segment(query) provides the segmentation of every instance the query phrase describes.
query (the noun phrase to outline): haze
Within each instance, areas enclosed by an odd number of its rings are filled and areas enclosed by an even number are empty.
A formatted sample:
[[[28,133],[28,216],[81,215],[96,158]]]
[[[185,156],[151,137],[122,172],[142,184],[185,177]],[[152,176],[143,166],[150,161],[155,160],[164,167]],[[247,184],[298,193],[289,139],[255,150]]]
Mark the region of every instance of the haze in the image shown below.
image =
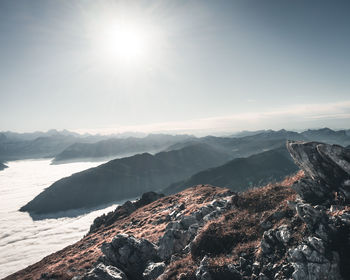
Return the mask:
[[[350,5],[348,1],[155,1],[39,1],[2,0],[0,6],[0,130],[27,131],[65,128],[73,131],[111,133],[130,131],[153,132],[167,131],[196,133],[234,130],[272,128],[300,129],[329,126],[335,128],[348,127],[350,116],[349,78],[350,74],[350,19],[349,15]]]

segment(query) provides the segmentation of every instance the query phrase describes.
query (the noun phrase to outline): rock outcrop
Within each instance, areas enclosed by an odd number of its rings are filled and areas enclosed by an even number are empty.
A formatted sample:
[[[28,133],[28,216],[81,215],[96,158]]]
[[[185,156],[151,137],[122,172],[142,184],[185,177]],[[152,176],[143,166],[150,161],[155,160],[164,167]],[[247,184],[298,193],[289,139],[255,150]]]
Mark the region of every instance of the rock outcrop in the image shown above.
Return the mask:
[[[127,275],[131,279],[142,279],[144,272],[149,262],[157,262],[159,259],[157,253],[157,246],[149,241],[145,239],[138,239],[132,236],[124,234],[118,234],[112,241],[111,243],[107,243],[102,246],[102,250],[104,254],[104,258],[103,262],[116,266],[123,270]]]
[[[265,232],[261,243],[262,254],[270,258],[275,251],[271,250],[271,246],[279,248],[285,247],[288,265],[292,267],[293,271],[291,275],[293,279],[345,279],[349,272],[349,256],[350,242],[349,238],[350,228],[350,215],[348,206],[349,196],[350,155],[349,151],[340,146],[313,142],[308,143],[298,142],[290,142],[286,144],[292,156],[305,173],[305,177],[294,183],[293,187],[302,199],[289,203],[290,207],[295,210],[296,215],[306,226],[302,240],[294,246],[287,246],[291,236],[288,230],[283,235],[279,229]],[[279,275],[283,275],[283,271],[278,271]],[[280,238],[284,235],[288,239]]]
[[[145,280],[153,280],[155,279],[164,272],[166,266],[164,262],[160,262],[156,263],[150,262],[143,273],[143,275],[142,275]]]
[[[169,221],[164,233],[159,239],[157,245],[144,239],[138,239],[133,236],[125,234],[119,234],[115,236],[112,242],[103,244],[101,249],[104,255],[96,265],[96,269],[100,266],[114,266],[123,271],[130,280],[137,279],[153,280],[163,273],[167,265],[173,261],[179,256],[190,253],[191,241],[196,237],[197,231],[205,225],[209,221],[218,217],[224,212],[230,209],[236,196],[233,192],[228,191],[219,195],[209,204],[200,208],[189,215],[184,215],[185,208],[183,204],[176,205],[173,210],[167,217]],[[92,280],[96,278],[88,278]]]
[[[121,270],[114,266],[107,266],[100,262],[97,266],[90,271],[83,277],[73,277],[73,279],[71,280],[128,280],[125,274]]]
[[[334,202],[343,204],[344,203],[350,203],[350,152],[349,150],[337,145],[331,145],[315,142],[304,143],[302,142],[288,142],[287,147],[296,163],[304,172],[306,177],[298,182],[293,186],[302,199],[312,204],[323,204],[328,206]]]
[[[283,196],[284,188],[270,187],[272,192],[265,195],[265,200],[254,199],[254,189],[250,195],[244,194],[227,193],[188,215],[181,215],[184,209],[182,205],[175,207],[168,217],[169,222],[166,227],[164,233],[155,244],[129,236],[117,235],[110,244],[105,244],[102,250],[105,254],[105,264],[111,264],[123,270],[130,279],[189,279],[204,280],[227,279],[293,279],[297,280],[306,279],[325,279],[338,280],[345,279],[350,272],[350,221],[349,192],[350,156],[348,150],[339,146],[316,143],[288,142],[287,147],[298,166],[303,170],[304,175],[291,186],[299,196],[289,196],[290,200],[285,201],[284,206],[275,204],[269,200]],[[181,272],[184,265],[193,265],[187,272]],[[142,255],[142,243],[148,254]],[[243,216],[238,217],[243,212],[246,216],[245,221]]]
[[[180,253],[183,251],[189,251],[191,244],[190,242],[194,239],[199,229],[203,227],[204,224],[220,216],[224,212],[230,209],[233,200],[236,195],[228,191],[225,197],[213,200],[210,204],[202,207],[190,215],[182,216],[184,215],[177,215],[174,220],[167,225],[164,235],[160,238],[158,243],[159,245],[158,253],[161,259],[165,261],[169,260],[174,254]]]

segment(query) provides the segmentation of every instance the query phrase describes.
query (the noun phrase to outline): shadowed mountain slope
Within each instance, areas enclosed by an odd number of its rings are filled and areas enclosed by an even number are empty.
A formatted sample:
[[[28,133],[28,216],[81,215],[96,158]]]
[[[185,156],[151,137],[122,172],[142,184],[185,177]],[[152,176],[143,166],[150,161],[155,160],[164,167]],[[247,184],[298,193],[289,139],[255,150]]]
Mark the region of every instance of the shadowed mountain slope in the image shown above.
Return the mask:
[[[190,186],[201,184],[207,184],[229,188],[235,191],[242,191],[252,187],[265,185],[270,182],[276,182],[297,171],[298,167],[296,166],[286,148],[284,146],[279,148],[261,153],[245,158],[238,158],[230,161],[221,166],[202,171],[181,182],[172,184],[162,191],[166,194],[176,193]]]
[[[26,205],[19,210],[41,214],[79,208],[87,208],[97,206],[102,204],[138,196],[144,192],[157,190],[171,183],[184,179],[192,174],[204,169],[222,164],[228,160],[227,155],[219,152],[208,145],[202,144],[195,144],[181,149],[168,152],[163,152],[153,155],[146,153],[120,159],[113,160],[100,166],[83,171],[62,179],[56,182],[46,189]]]

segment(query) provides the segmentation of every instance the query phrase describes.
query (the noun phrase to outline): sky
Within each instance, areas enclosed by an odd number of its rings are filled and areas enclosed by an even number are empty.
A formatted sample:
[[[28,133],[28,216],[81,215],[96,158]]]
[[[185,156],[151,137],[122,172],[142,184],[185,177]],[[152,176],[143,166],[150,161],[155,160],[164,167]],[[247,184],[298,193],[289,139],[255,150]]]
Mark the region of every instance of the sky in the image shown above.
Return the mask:
[[[266,129],[301,129],[322,127],[349,128],[350,112],[350,5],[350,1],[292,0],[182,1],[134,1],[70,0],[52,1],[0,0],[0,131],[8,130],[20,132],[54,129],[67,129],[79,132],[114,133],[127,131],[193,133]]]

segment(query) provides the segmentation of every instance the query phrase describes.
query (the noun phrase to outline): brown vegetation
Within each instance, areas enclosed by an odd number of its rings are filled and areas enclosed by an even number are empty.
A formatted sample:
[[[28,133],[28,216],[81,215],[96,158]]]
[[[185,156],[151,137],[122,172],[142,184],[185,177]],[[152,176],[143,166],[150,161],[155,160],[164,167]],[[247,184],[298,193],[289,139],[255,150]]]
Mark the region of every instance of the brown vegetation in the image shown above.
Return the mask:
[[[238,262],[241,255],[254,258],[258,258],[260,253],[258,249],[263,234],[265,230],[261,227],[261,223],[268,219],[276,227],[282,224],[290,225],[293,228],[298,227],[297,234],[291,237],[293,243],[301,240],[303,231],[305,227],[304,223],[299,219],[292,220],[294,213],[287,204],[288,201],[294,201],[297,195],[291,187],[292,184],[303,176],[303,172],[299,172],[295,175],[287,178],[282,182],[274,184],[270,184],[264,187],[252,189],[235,197],[233,209],[223,215],[218,219],[211,222],[207,223],[199,233],[193,242],[190,255],[185,258],[178,260],[169,266],[162,280],[189,279],[196,279],[194,273],[198,267],[201,260],[205,255],[210,257],[210,265],[215,279],[232,279],[232,273],[230,278],[226,278],[227,270],[227,265]],[[184,274],[183,270],[190,268],[188,272]],[[274,215],[274,213],[281,213],[281,215]]]
[[[98,231],[86,236],[76,243],[46,257],[39,262],[28,267],[5,278],[6,280],[21,279],[31,280],[40,278],[42,274],[52,278],[65,280],[89,270],[101,255],[100,246],[105,242],[110,242],[115,235],[119,233],[125,233],[133,235],[137,238],[145,238],[152,242],[157,242],[160,236],[164,235],[164,230],[168,223],[167,217],[173,210],[177,206],[183,204],[184,213],[189,214],[212,201],[216,195],[228,192],[226,189],[210,186],[199,185],[188,189],[180,193],[162,198],[137,210],[128,216],[122,216],[112,224],[106,227],[101,227]]]
[[[294,176],[289,178],[278,184],[272,184],[262,188],[256,188],[235,196],[234,208],[216,220],[209,223],[202,229],[193,244],[192,251],[188,256],[179,256],[178,260],[171,263],[167,269],[163,279],[175,279],[190,280],[195,279],[195,272],[199,264],[200,259],[205,255],[209,255],[213,266],[219,264],[216,268],[218,275],[222,275],[222,279],[225,279],[225,271],[220,269],[230,263],[236,262],[241,254],[258,254],[257,248],[260,241],[263,230],[260,225],[262,220],[269,219],[276,225],[283,223],[291,223],[284,218],[292,214],[287,205],[287,200],[295,200],[295,193],[289,186],[304,174],[300,172]],[[164,197],[135,211],[128,216],[122,215],[112,224],[108,226],[103,226],[95,232],[84,237],[78,242],[44,258],[39,262],[5,278],[6,280],[33,279],[38,279],[42,277],[65,280],[89,270],[102,254],[100,248],[104,242],[110,242],[117,233],[124,233],[133,235],[137,238],[145,238],[152,242],[156,242],[162,236],[169,221],[167,217],[173,210],[180,207],[184,209],[183,214],[188,215],[209,203],[219,195],[231,192],[227,189],[204,185],[198,185],[174,195]],[[273,213],[283,211],[287,213],[281,221],[273,217]],[[302,227],[302,223],[293,226]]]

